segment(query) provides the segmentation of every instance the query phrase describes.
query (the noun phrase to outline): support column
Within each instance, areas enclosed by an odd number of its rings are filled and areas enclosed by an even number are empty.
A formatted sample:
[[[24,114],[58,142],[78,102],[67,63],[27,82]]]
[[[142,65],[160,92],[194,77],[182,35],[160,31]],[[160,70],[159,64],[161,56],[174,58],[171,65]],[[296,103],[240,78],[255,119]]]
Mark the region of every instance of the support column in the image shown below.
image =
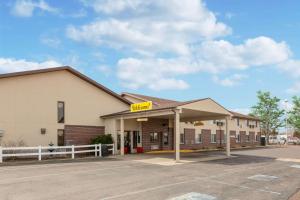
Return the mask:
[[[226,117],[225,119],[226,123],[226,154],[229,158],[230,154],[230,135],[229,130],[228,123],[230,119],[230,117]]]
[[[121,142],[120,147],[120,154],[123,155],[124,155],[124,120],[122,116],[120,119],[120,144]]]
[[[139,125],[139,129],[140,141],[139,145],[141,145],[138,147],[143,147],[143,141],[142,143],[143,139],[143,138],[142,134],[143,136],[142,131],[142,122],[138,122],[140,123],[137,125]]]
[[[180,111],[181,110],[177,109],[173,111],[175,112],[174,116],[174,125],[175,141],[175,158],[176,162],[179,162],[180,160]]]
[[[113,128],[113,132],[114,144],[113,149],[114,147],[114,154],[118,154],[115,152],[118,152],[118,148],[117,150],[118,144],[118,130],[117,123],[118,125],[117,120],[118,119],[113,119],[113,123],[112,121],[113,125],[112,124]]]

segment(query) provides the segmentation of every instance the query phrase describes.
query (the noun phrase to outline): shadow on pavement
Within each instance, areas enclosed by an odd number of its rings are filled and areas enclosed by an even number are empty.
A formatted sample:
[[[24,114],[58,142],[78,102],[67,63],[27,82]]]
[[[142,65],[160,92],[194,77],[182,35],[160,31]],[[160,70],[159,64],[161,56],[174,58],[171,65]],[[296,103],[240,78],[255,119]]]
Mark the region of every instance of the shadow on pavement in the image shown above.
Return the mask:
[[[238,165],[256,163],[263,163],[272,162],[276,160],[276,158],[264,157],[258,156],[244,155],[236,154],[232,154],[233,157],[222,159],[213,160],[205,161],[202,162],[206,163],[216,164],[231,165]]]

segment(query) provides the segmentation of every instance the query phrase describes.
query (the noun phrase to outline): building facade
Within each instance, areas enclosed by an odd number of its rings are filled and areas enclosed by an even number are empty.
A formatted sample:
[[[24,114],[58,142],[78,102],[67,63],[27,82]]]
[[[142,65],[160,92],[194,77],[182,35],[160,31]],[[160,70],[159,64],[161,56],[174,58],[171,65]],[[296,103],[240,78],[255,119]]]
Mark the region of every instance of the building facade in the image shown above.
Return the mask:
[[[114,140],[116,151],[122,153],[134,153],[140,150],[144,151],[163,150],[216,148],[225,147],[229,142],[231,147],[254,146],[259,144],[260,136],[259,119],[229,111],[216,102],[209,98],[181,102],[136,94],[126,93],[119,95],[75,70],[69,67],[55,68],[7,74],[0,75],[0,141],[2,146],[19,145],[33,146],[55,144],[53,145],[89,144],[92,138],[105,134],[111,134]],[[148,111],[133,113],[129,112],[130,104],[151,101],[154,109]]]

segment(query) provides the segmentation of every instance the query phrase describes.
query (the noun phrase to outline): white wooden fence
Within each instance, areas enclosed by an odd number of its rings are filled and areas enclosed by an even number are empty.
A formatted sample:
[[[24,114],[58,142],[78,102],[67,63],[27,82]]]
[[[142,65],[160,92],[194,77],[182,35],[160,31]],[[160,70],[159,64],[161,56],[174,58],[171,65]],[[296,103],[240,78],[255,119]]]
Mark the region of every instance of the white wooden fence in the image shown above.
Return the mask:
[[[100,156],[98,157],[102,157],[101,144],[95,144],[93,145],[85,145],[73,146],[75,145],[67,146],[48,146],[26,147],[1,147],[0,145],[0,163],[4,162],[3,161],[3,158],[10,157],[20,157],[37,156],[39,161],[43,160],[42,159],[42,156],[51,155],[71,155],[72,160],[73,159],[75,158],[75,154],[84,153],[89,153],[93,152],[95,153],[95,157]],[[114,144],[106,144],[104,145],[108,146],[108,150],[112,152],[112,156],[113,155],[115,154],[114,149]]]

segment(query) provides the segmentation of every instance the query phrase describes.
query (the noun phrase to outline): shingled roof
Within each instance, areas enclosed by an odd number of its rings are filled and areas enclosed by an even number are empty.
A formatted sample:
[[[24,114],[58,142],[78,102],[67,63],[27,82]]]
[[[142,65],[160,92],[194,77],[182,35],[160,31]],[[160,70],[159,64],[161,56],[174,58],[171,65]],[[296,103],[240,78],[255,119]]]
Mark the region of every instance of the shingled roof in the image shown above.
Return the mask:
[[[252,116],[239,113],[231,111],[230,112],[233,116],[235,118],[248,119],[257,120],[261,120],[257,117]]]

